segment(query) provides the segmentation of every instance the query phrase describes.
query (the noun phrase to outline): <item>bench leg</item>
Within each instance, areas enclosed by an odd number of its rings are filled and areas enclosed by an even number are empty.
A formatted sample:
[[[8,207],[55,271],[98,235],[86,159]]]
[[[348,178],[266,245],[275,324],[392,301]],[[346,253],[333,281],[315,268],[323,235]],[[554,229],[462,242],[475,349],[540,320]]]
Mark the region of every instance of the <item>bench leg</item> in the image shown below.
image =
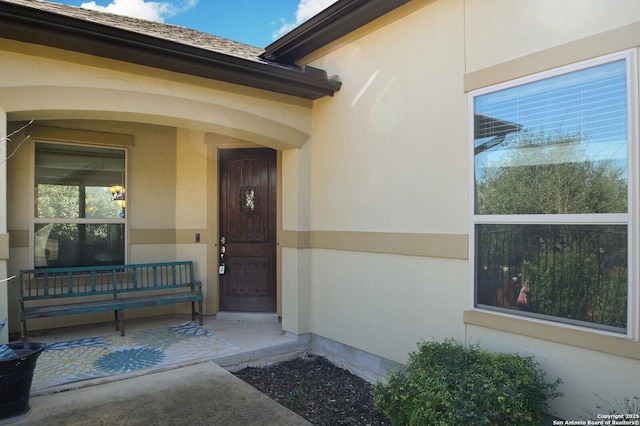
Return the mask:
[[[201,300],[199,300],[198,303],[198,309],[199,325],[203,326],[203,313],[202,306],[203,304]]]
[[[122,309],[118,311],[118,318],[120,333],[122,337],[125,335],[124,320],[124,309],[123,311]]]
[[[119,331],[120,327],[119,321],[118,310],[114,310],[115,326],[115,330],[118,331]]]
[[[27,340],[27,335],[26,320],[23,319],[19,322],[21,322],[21,338],[22,342],[26,342]]]

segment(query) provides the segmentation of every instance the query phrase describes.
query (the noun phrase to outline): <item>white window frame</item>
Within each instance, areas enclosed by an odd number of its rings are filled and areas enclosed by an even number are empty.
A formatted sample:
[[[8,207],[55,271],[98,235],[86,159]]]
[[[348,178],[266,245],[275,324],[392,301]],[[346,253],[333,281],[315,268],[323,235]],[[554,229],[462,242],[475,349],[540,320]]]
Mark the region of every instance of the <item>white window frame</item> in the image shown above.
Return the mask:
[[[627,322],[626,337],[636,341],[640,339],[640,274],[639,270],[640,240],[640,205],[639,159],[638,110],[638,78],[637,49],[631,49],[572,64],[468,92],[469,164],[469,207],[470,211],[469,240],[469,309],[485,313],[561,327],[620,337],[624,334],[583,326],[514,314],[484,309],[475,306],[476,240],[476,225],[487,224],[515,224],[519,225],[542,224],[550,225],[565,224],[627,225],[628,239],[628,259]],[[479,215],[475,213],[475,175],[474,136],[474,98],[483,95],[541,80],[623,59],[626,60],[627,83],[628,125],[628,192],[627,196],[628,206],[627,213],[605,214],[531,215]]]
[[[127,213],[124,218],[102,219],[80,218],[67,219],[47,218],[35,218],[35,161],[36,149],[35,147],[38,142],[45,143],[75,146],[83,146],[99,148],[123,150],[125,157],[125,162],[124,166],[125,174],[125,178],[124,187],[129,189],[128,180],[128,164],[129,150],[121,146],[99,145],[88,143],[72,143],[43,138],[38,138],[31,144],[30,155],[30,191],[29,195],[30,199],[29,244],[29,265],[35,268],[35,226],[42,223],[63,224],[124,224],[124,262],[127,263],[129,246],[128,241],[129,230],[128,217],[129,202],[127,200]]]

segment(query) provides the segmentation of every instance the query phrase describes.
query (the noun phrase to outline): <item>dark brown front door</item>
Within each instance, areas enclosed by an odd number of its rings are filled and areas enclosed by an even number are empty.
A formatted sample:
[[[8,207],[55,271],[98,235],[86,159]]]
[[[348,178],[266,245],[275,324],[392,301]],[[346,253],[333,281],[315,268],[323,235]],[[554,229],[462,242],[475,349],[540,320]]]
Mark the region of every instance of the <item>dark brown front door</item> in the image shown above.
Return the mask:
[[[220,242],[218,255],[221,259],[220,282],[220,309],[227,311],[276,312],[276,153],[273,149],[259,149],[230,149],[220,150]]]

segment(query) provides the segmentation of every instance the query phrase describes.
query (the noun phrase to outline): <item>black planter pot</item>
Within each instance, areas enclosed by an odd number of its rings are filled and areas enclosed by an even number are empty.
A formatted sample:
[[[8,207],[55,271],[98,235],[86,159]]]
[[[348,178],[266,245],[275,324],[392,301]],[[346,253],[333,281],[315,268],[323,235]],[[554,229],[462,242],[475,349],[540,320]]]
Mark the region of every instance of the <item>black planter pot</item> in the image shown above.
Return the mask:
[[[37,359],[45,347],[45,343],[20,342],[22,343],[9,343],[8,345],[17,355],[16,357],[0,360],[0,425],[6,424],[22,419],[29,411],[29,398],[30,390]]]

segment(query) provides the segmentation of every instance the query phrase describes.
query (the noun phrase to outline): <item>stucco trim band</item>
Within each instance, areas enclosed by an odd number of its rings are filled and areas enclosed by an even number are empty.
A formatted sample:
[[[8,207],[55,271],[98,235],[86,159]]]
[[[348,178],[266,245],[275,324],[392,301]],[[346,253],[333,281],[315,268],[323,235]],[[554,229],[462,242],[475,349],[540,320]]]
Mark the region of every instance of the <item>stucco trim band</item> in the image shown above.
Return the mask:
[[[191,243],[196,244],[196,234],[200,234],[200,243],[206,243],[208,235],[205,230],[201,230],[195,229],[191,230],[159,229],[131,229],[129,237],[129,241],[130,245],[161,244],[187,244]]]
[[[7,233],[3,234],[0,234],[0,260],[5,260],[9,259],[10,236],[8,233]]]
[[[302,248],[342,250],[364,252],[391,254],[453,259],[468,260],[468,235],[462,234],[425,234],[403,233],[373,232],[341,231],[283,231],[279,233],[279,244],[284,247],[303,249]]]
[[[500,83],[588,59],[613,53],[640,46],[640,23],[635,23],[626,26],[552,48],[521,57],[517,59],[465,74],[464,79],[464,91],[466,92]]]
[[[345,231],[302,231],[280,230],[278,234],[278,246],[283,247],[301,249],[315,248],[416,256],[468,260],[468,236],[463,234],[419,234]],[[134,229],[130,231],[129,240],[130,245],[149,244],[182,244],[195,243],[195,234],[200,232],[201,236],[200,244],[208,241],[210,235],[204,230],[144,229]],[[28,231],[11,231],[11,247],[28,247],[29,243]]]
[[[133,137],[132,135],[80,130],[76,129],[60,128],[37,125],[33,125],[28,127],[26,131],[32,139],[42,139],[59,141],[64,142],[74,142],[86,144],[107,145],[127,147],[133,145]]]
[[[29,247],[29,230],[10,230],[9,234],[9,247],[14,248]]]
[[[209,236],[206,230],[197,229],[189,230],[159,229],[135,229],[130,232],[129,244],[133,245],[142,244],[181,244],[196,243],[196,234],[200,234],[200,243],[207,243]],[[12,248],[29,247],[29,231],[25,230],[15,230],[6,235],[7,241],[7,251],[9,246]],[[0,233],[0,245],[4,242]],[[0,248],[0,255],[2,254],[1,247]],[[10,234],[10,244],[9,241],[9,236]]]
[[[464,324],[492,329],[534,338],[619,356],[640,360],[640,342],[630,340],[624,336],[616,336],[583,330],[575,327],[566,327],[545,323],[510,315],[505,315],[475,310],[469,310],[464,313]]]

